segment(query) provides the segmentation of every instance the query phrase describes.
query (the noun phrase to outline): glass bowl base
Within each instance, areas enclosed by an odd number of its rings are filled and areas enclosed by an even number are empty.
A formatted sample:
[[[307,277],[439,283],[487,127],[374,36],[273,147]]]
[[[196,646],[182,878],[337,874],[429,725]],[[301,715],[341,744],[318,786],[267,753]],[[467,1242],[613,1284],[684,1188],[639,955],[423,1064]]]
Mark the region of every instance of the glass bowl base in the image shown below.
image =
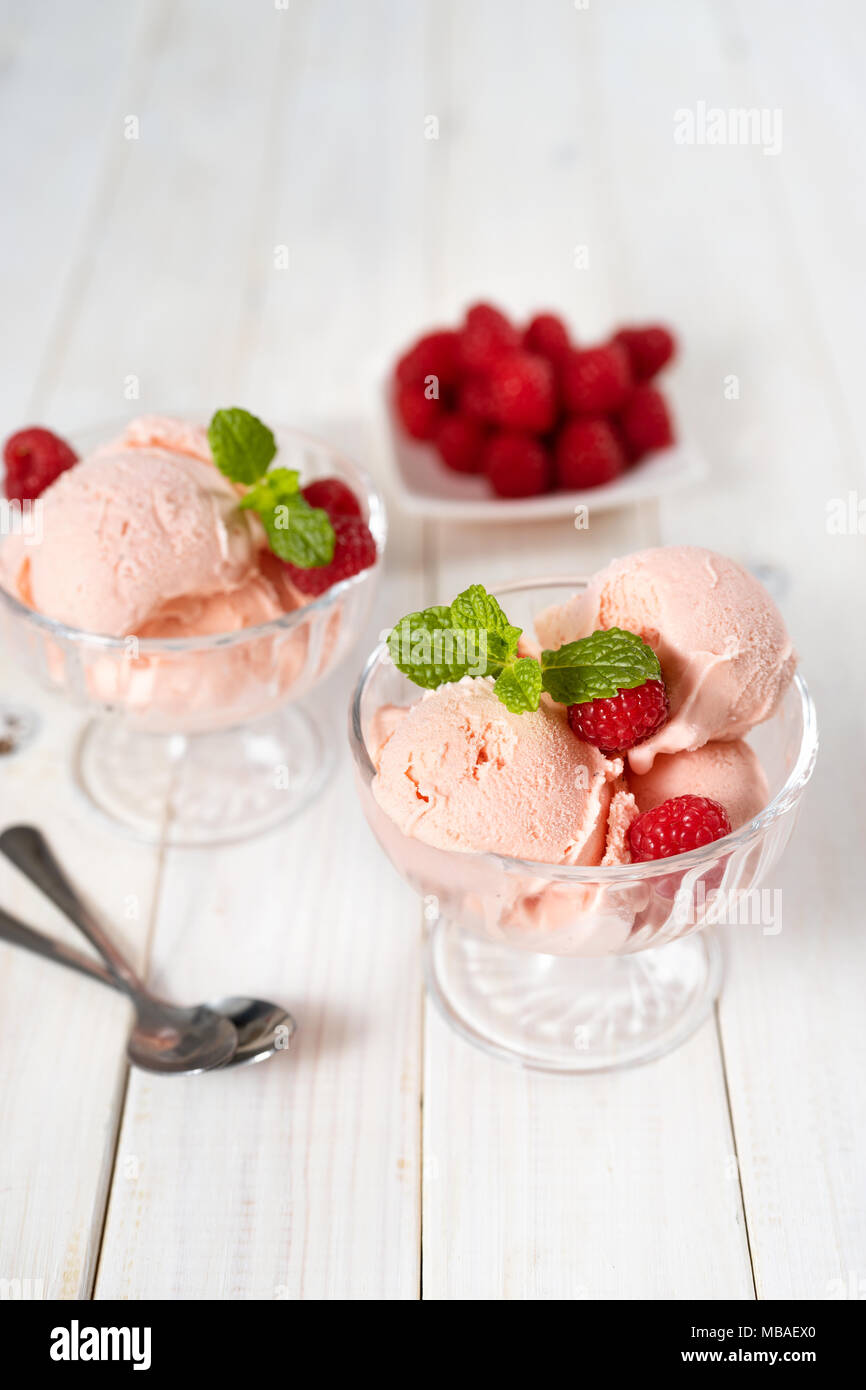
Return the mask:
[[[628,1067],[653,1060],[683,1043],[708,1016],[721,986],[722,952],[715,934],[707,929],[660,947],[628,955],[582,958],[534,954],[483,938],[447,919],[439,919],[428,933],[425,962],[427,989],[441,1013],[463,1038],[499,1058],[524,1067],[571,1075]]]
[[[90,802],[118,828],[138,839],[180,847],[206,846],[241,840],[265,832],[296,814],[318,794],[328,777],[333,761],[332,741],[308,711],[289,704],[271,714],[238,728],[190,735],[145,733],[111,717],[94,720],[85,727],[75,754],[73,779]]]

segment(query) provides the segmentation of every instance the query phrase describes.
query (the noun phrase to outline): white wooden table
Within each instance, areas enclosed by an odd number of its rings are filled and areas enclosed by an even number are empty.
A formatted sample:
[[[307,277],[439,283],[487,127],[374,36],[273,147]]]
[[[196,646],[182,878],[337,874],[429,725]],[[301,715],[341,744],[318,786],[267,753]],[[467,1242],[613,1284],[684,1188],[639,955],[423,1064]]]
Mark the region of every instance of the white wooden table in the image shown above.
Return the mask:
[[[276,834],[216,853],[141,848],[105,830],[72,788],[68,755],[81,716],[30,689],[8,661],[0,670],[0,694],[41,710],[42,733],[26,754],[0,761],[2,820],[32,818],[45,827],[158,984],[182,1000],[247,989],[286,1001],[301,1021],[296,1051],[254,1071],[158,1083],[122,1065],[126,1004],[23,953],[0,947],[0,1278],[30,1280],[45,1297],[484,1299],[866,1296],[866,1067],[862,764],[864,536],[827,532],[827,501],[863,493],[862,322],[866,185],[860,175],[866,30],[857,0],[735,3],[530,0],[277,0],[2,3],[0,29],[2,433],[37,419],[63,431],[134,411],[241,403],[273,419],[325,429],[383,477],[385,464],[374,422],[378,384],[390,356],[416,330],[488,295],[516,312],[559,305],[586,339],[623,320],[659,317],[679,325],[687,348],[673,383],[682,425],[713,465],[706,486],[632,512],[593,516],[587,533],[561,523],[477,531],[416,525],[393,513],[387,580],[369,631],[328,690],[339,769],[319,804]],[[631,1073],[570,1080],[516,1073],[465,1046],[424,1003],[419,968],[421,906],[374,845],[353,796],[343,712],[355,674],[375,631],[422,599],[449,598],[468,581],[597,567],[613,554],[658,541],[703,543],[771,568],[822,719],[822,755],[793,844],[772,886],[783,889],[784,930],[731,932],[727,982],[715,1017],[675,1055]],[[782,151],[675,143],[675,110],[699,105],[782,111]],[[62,922],[3,864],[0,902],[64,936]]]

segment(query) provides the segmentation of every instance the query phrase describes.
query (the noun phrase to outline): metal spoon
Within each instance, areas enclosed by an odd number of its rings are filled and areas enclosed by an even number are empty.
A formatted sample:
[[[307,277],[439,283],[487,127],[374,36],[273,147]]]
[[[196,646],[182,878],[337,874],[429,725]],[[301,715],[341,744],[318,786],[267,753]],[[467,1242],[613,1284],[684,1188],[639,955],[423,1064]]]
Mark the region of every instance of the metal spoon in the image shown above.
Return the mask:
[[[231,1067],[260,1061],[287,1047],[296,1027],[294,1019],[284,1008],[266,1001],[241,997],[232,997],[219,1001],[211,1006],[216,1012],[225,1014],[235,1026],[238,1036],[237,1050],[223,1066]],[[108,969],[73,949],[39,932],[0,908],[0,938],[98,981],[120,992],[122,988]]]
[[[136,1023],[126,1048],[131,1062],[145,1070],[172,1074],[201,1072],[228,1064],[237,1054],[239,1038],[232,1018],[225,1012],[203,1005],[183,1009],[153,996],[115,946],[92,911],[87,907],[55,858],[42,833],[32,826],[13,826],[0,834],[0,851],[78,927],[103,958],[114,985],[128,995],[136,1008]],[[254,1055],[260,1058],[279,1047],[279,1034],[272,1034],[270,1046],[257,1045]],[[239,1012],[249,1022],[250,1008],[254,1011],[259,1002],[231,1000],[231,1006],[244,1005]]]

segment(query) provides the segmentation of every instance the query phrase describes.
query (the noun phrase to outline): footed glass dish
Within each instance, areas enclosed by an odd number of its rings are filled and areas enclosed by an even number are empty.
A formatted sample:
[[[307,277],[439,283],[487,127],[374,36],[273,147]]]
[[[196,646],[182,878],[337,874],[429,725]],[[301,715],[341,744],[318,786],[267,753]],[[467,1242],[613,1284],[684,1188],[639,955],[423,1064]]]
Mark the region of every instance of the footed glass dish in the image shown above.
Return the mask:
[[[496,1056],[522,1066],[562,1073],[602,1071],[649,1061],[680,1045],[707,1018],[722,983],[722,952],[714,923],[730,923],[733,929],[773,930],[764,897],[757,893],[787,844],[818,751],[815,712],[804,681],[797,674],[774,716],[749,736],[767,774],[771,798],[759,815],[732,834],[708,846],[670,859],[606,867],[574,867],[434,848],[405,835],[380,807],[372,791],[375,769],[369,737],[373,717],[383,705],[413,705],[422,692],[394,667],[384,642],[370,656],[356,690],[350,713],[350,737],[364,813],[389,860],[424,899],[426,980],[429,993],[444,1017],[464,1038]],[[566,577],[511,584],[495,590],[511,620],[531,636],[537,612],[572,596],[587,581]]]
[[[73,777],[90,802],[115,823],[138,838],[188,846],[227,842],[265,831],[298,811],[318,793],[329,772],[332,742],[312,709],[299,703],[341,662],[366,622],[381,569],[386,536],[384,504],[369,475],[325,443],[292,430],[276,429],[278,466],[298,469],[303,485],[319,477],[338,476],[354,491],[379,549],[376,565],[333,587],[304,606],[261,625],[223,634],[177,639],[113,638],[74,629],[37,613],[0,587],[0,633],[14,659],[43,685],[91,713],[73,755]],[[82,455],[120,432],[117,428],[73,440]]]

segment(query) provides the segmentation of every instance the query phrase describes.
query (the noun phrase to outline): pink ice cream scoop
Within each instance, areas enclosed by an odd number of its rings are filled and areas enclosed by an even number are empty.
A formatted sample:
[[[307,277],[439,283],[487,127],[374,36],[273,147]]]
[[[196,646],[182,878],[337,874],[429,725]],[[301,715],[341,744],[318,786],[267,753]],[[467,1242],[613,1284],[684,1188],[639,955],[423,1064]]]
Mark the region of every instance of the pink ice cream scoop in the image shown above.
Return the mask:
[[[597,864],[603,855],[612,790],[623,769],[621,760],[607,758],[596,749],[573,738],[563,709],[544,698],[536,712],[512,715],[495,695],[491,679],[468,677],[430,692],[407,710],[381,710],[371,734],[371,745],[383,739],[374,758],[378,770],[371,788],[378,804],[405,835],[442,849],[495,853],[555,864]]]
[[[188,454],[140,447],[95,454],[64,473],[41,495],[43,539],[39,545],[20,547],[4,556],[4,580],[15,594],[44,614],[76,628],[108,636],[136,634],[168,604],[191,595],[200,600],[228,593],[243,586],[253,575],[256,549],[254,534],[246,515],[237,508],[237,492],[212,464]]]
[[[485,933],[521,947],[558,954],[603,954],[624,948],[637,911],[645,906],[647,894],[627,885],[610,895],[596,884],[553,882],[532,872],[504,875],[472,855],[490,853],[557,865],[627,864],[627,829],[638,812],[632,794],[624,787],[622,759],[609,759],[571,733],[561,708],[544,697],[537,712],[512,715],[493,693],[491,680],[466,678],[427,695],[410,707],[383,706],[372,717],[366,740],[377,769],[371,788],[376,805],[371,821],[388,855],[423,893],[434,896],[442,912],[476,922]]]
[[[206,429],[202,426],[174,417],[155,415],[146,415],[134,418],[125,427],[120,436],[103,446],[98,452],[102,454],[131,449],[162,450],[174,455],[181,454],[196,458],[207,463],[213,462]]]
[[[285,566],[268,550],[258,553],[256,566],[241,584],[232,589],[203,595],[199,593],[183,594],[166,601],[141,627],[137,635],[144,638],[173,639],[229,633],[265,624],[304,605],[307,601],[292,584]]]
[[[769,797],[767,778],[756,754],[749,744],[738,739],[729,741],[712,741],[693,751],[658,755],[649,771],[643,774],[629,773],[629,784],[640,812],[652,809],[671,798],[689,794],[711,798],[725,807],[734,831],[758,814],[767,804]]]
[[[738,739],[773,714],[792,677],[797,659],[778,609],[760,582],[734,561],[702,548],[684,546],[649,549],[614,561],[590,580],[588,588],[566,603],[544,611],[535,622],[543,647],[553,649],[598,630],[617,626],[638,633],[657,653],[670,699],[671,717],[653,737],[629,750],[628,763],[636,773],[647,773],[657,755],[697,749],[709,741]]]

